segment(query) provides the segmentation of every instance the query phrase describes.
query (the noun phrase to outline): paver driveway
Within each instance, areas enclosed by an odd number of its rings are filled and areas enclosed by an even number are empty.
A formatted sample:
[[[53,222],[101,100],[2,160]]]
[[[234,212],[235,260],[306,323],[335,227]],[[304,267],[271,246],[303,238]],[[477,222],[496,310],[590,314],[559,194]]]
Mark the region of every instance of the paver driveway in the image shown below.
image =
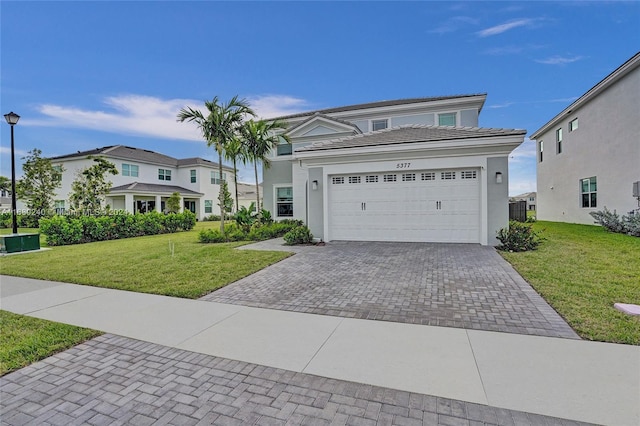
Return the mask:
[[[564,321],[493,248],[472,244],[339,242],[334,242],[323,246],[296,248],[297,254],[204,297],[203,300],[258,307],[344,317],[463,328],[555,337],[579,338]],[[285,249],[272,241],[245,247],[257,249]]]

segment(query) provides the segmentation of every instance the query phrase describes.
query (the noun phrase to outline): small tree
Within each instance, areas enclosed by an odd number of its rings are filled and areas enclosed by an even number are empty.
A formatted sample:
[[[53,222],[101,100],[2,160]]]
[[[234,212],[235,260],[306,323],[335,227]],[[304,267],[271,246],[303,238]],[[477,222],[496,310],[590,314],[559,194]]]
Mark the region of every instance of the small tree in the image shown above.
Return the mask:
[[[177,213],[180,211],[181,197],[179,193],[180,192],[174,192],[167,200],[166,204],[167,208],[170,213]]]
[[[0,176],[0,191],[4,191],[9,192],[11,191],[11,180],[8,178],[4,176]]]
[[[234,201],[228,189],[228,185],[226,181],[222,181],[221,186],[221,191],[223,195],[222,200],[223,198],[223,204],[220,209],[221,211],[221,215],[233,212]]]
[[[72,209],[88,211],[94,214],[102,210],[102,204],[110,190],[112,185],[111,181],[106,180],[105,174],[118,175],[118,170],[114,164],[100,157],[91,157],[95,164],[78,172],[76,178],[72,184],[72,191],[69,197]]]
[[[23,178],[16,183],[16,197],[26,200],[27,207],[37,219],[47,215],[52,210],[53,198],[56,189],[60,187],[63,169],[62,167],[54,168],[49,159],[41,157],[41,150],[37,149],[32,149],[24,159],[23,170]]]

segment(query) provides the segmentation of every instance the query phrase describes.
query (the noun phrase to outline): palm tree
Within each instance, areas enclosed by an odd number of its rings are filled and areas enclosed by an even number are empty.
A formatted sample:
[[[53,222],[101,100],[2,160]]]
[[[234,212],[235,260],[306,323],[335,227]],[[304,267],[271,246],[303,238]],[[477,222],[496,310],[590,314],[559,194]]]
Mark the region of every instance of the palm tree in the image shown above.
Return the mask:
[[[222,166],[222,162],[223,156],[230,141],[236,137],[239,130],[247,116],[255,116],[254,112],[249,106],[248,102],[235,96],[227,103],[220,103],[217,96],[210,101],[206,101],[205,105],[208,111],[207,117],[200,111],[187,107],[180,110],[177,117],[180,122],[194,122],[201,131],[204,138],[208,146],[214,146],[218,153],[219,161],[219,177],[221,180],[223,175]],[[224,198],[223,185],[220,185],[219,200],[221,219],[220,230],[224,235]]]
[[[243,141],[240,137],[237,136],[228,141],[225,151],[225,159],[232,161],[234,173],[235,191],[235,202],[236,212],[239,208],[238,199],[239,199],[238,192],[238,184],[237,174],[238,176],[237,162],[239,161],[246,165],[247,154],[246,151],[246,147]]]
[[[261,211],[259,189],[258,170],[257,166],[260,161],[263,165],[263,168],[267,169],[271,166],[268,156],[271,150],[275,148],[281,140],[291,143],[289,137],[285,134],[277,134],[277,130],[286,129],[287,125],[284,121],[278,120],[269,121],[263,120],[254,121],[249,119],[242,128],[242,135],[247,148],[247,158],[254,163],[254,167],[256,183],[256,210],[260,216]]]

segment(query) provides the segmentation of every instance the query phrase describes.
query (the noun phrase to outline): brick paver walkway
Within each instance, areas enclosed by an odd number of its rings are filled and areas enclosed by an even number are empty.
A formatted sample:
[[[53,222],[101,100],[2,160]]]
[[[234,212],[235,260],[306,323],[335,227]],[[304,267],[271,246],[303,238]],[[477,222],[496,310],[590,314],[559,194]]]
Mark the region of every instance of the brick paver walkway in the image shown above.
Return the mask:
[[[0,378],[0,423],[4,425],[104,425],[119,424],[142,425],[286,425],[531,425],[577,425],[577,422],[530,414],[432,396],[423,395],[303,374],[209,356],[111,335],[104,335]]]
[[[492,247],[468,244],[334,242],[321,247],[300,247],[296,255],[205,296],[202,300],[258,307],[343,317],[505,332],[556,337],[579,338],[564,321]],[[269,249],[272,243],[260,243],[256,248]]]

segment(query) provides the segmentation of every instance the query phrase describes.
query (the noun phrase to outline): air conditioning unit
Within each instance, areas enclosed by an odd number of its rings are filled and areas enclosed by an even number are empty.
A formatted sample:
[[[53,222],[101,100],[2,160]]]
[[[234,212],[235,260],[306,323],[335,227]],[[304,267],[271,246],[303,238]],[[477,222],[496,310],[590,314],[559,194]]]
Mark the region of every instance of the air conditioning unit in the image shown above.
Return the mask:
[[[633,197],[640,198],[640,181],[638,181],[633,183]]]

